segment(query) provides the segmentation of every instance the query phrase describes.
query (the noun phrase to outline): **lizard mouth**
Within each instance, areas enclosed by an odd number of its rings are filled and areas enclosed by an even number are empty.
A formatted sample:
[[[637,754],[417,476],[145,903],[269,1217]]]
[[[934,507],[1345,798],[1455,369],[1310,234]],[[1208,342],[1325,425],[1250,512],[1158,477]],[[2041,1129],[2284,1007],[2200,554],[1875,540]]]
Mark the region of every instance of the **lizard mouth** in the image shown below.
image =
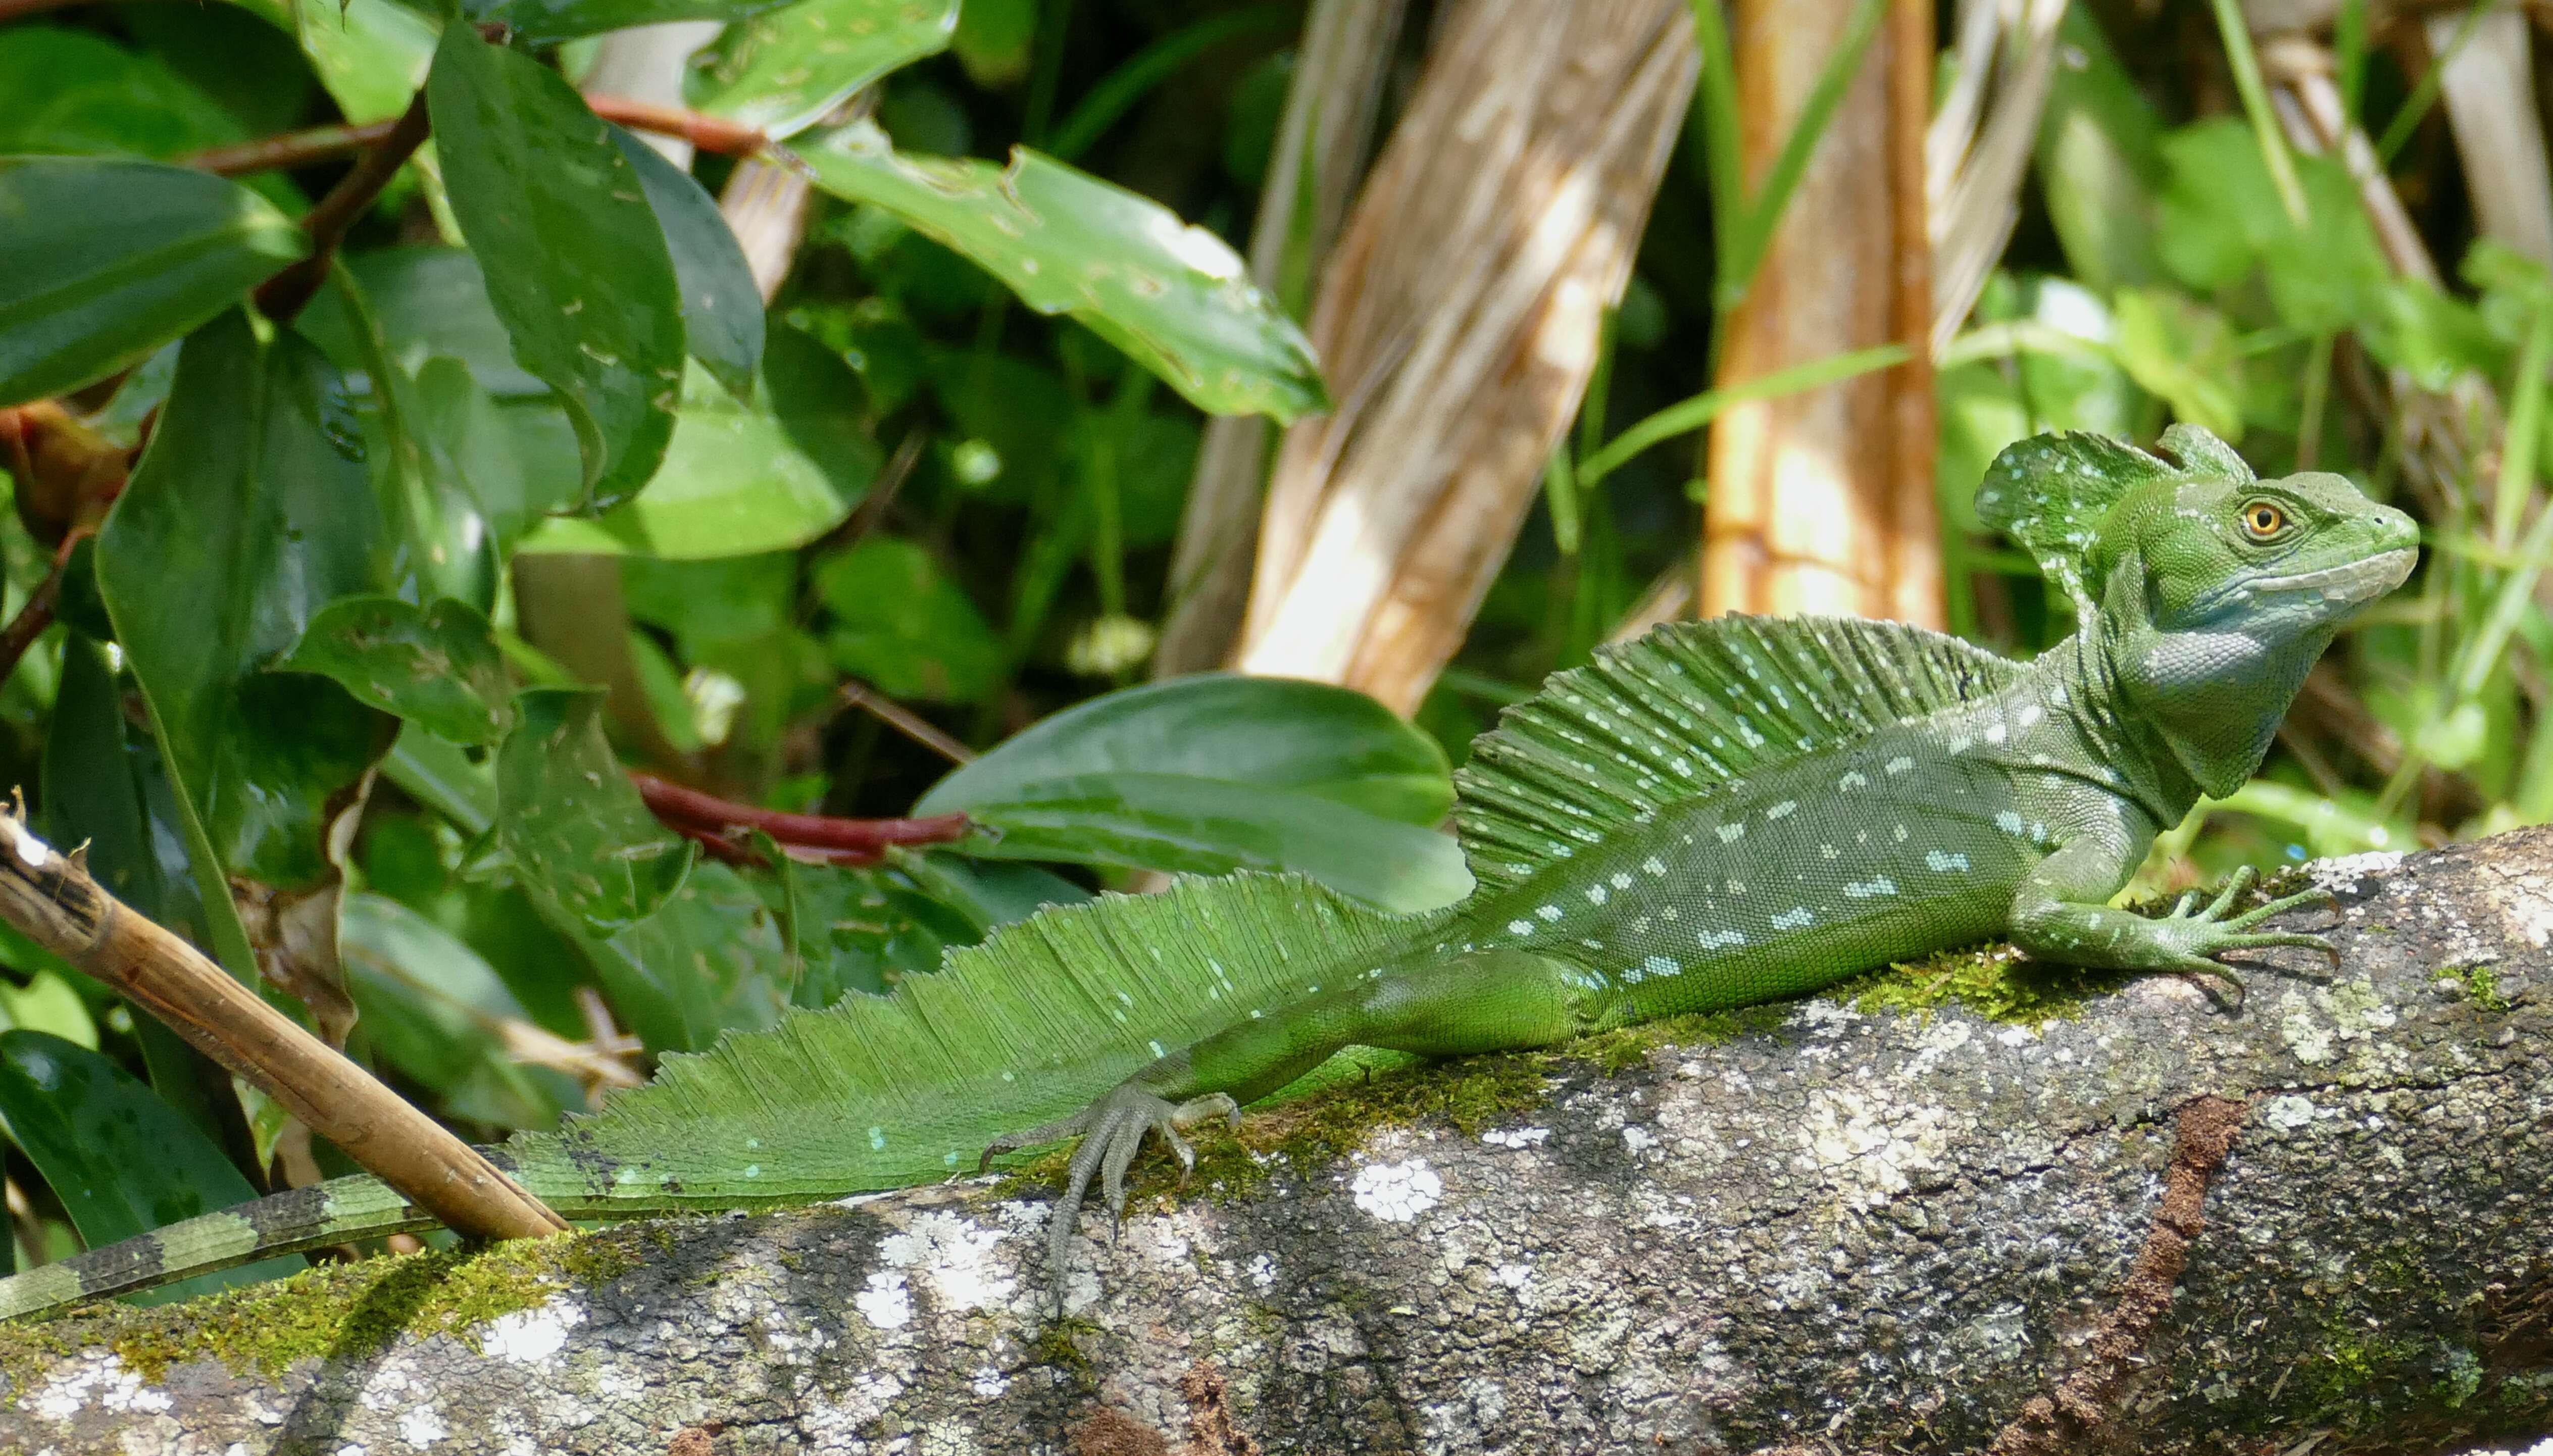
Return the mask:
[[[2318,595],[2325,602],[2340,605],[2354,605],[2374,600],[2392,591],[2408,578],[2418,556],[2414,549],[2397,549],[2311,571],[2285,575],[2253,577],[2232,584],[2207,605],[2218,606],[2265,596]]]
[[[2243,585],[2254,593],[2318,593],[2328,601],[2350,603],[2372,600],[2395,589],[2407,578],[2416,561],[2416,551],[2401,548],[2313,571],[2289,575],[2256,578]]]

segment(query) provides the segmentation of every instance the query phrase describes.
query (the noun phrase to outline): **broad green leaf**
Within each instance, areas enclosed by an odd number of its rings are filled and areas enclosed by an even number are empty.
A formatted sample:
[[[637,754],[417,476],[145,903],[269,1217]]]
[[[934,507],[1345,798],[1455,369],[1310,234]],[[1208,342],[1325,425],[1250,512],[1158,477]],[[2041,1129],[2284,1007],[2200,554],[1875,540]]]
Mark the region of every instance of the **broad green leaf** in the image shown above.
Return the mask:
[[[602,123],[558,73],[524,56],[490,46],[469,26],[452,26],[443,35],[426,90],[454,210],[485,273],[489,297],[506,328],[518,364],[554,389],[577,432],[589,508],[603,509],[636,493],[656,471],[672,429],[685,350],[680,294],[671,258],[637,174]]]
[[[652,555],[683,560],[754,554],[803,546],[842,521],[864,492],[876,464],[873,446],[858,461],[858,472],[828,468],[801,450],[783,419],[737,401],[705,376],[695,376],[662,468],[637,498],[596,518],[550,518],[522,538],[518,551]]]
[[[548,410],[542,405],[499,405],[459,361],[437,355],[416,372],[412,392],[414,429],[430,473],[439,484],[464,494],[475,503],[500,558],[550,509],[565,506],[577,479],[573,468],[543,472],[525,453],[509,414]]]
[[[976,943],[981,933],[965,914],[936,900],[906,876],[884,867],[846,868],[796,863],[783,857],[774,874],[756,880],[781,920],[789,954],[792,1004],[819,1009],[849,993],[886,994],[905,976],[937,970],[947,947]]]
[[[836,665],[891,697],[955,702],[975,701],[988,693],[1001,675],[1002,650],[993,630],[961,587],[944,574],[925,546],[899,538],[872,535],[817,567],[814,587],[836,620],[826,642]]]
[[[617,1016],[651,1053],[707,1050],[728,1029],[759,1029],[775,1024],[787,1006],[791,969],[779,920],[751,885],[725,864],[704,861],[652,917],[606,937],[535,895],[550,923],[580,947]]]
[[[480,388],[500,400],[547,397],[550,389],[516,363],[504,325],[493,307],[480,264],[468,249],[424,245],[359,252],[345,260],[393,361],[414,374],[433,356],[447,356],[464,365]],[[346,369],[361,368],[353,321],[345,317],[345,300],[333,290],[323,290],[302,313],[296,327]]]
[[[1384,818],[1432,829],[1450,812],[1454,800],[1448,763],[1436,741],[1362,692],[1309,681],[1216,673],[1178,678],[1106,694],[1045,719],[944,778],[914,808],[922,816],[1039,797],[1038,784],[1088,774],[1135,771],[1258,785],[1328,799]]]
[[[694,178],[627,131],[613,127],[612,139],[635,170],[663,232],[677,278],[688,350],[732,393],[749,399],[764,344],[764,313],[760,291],[733,233],[716,203]]]
[[[243,140],[247,134],[239,119],[155,56],[128,50],[93,33],[41,25],[0,29],[0,97],[10,98],[0,109],[0,153],[133,154],[159,159]]]
[[[466,0],[462,7],[473,21],[501,23],[511,28],[522,43],[537,44],[669,21],[710,20],[732,23],[788,5],[793,0]]]
[[[1328,406],[1316,361],[1300,330],[1246,278],[1243,262],[1224,242],[1152,201],[1031,151],[1017,150],[1007,169],[978,160],[918,158],[897,154],[877,126],[864,121],[810,136],[801,154],[820,187],[844,199],[875,204],[989,271],[1039,312],[1069,314],[1166,380],[1198,406],[1214,413],[1266,413],[1282,421]]]
[[[1452,837],[1363,812],[1318,796],[1195,776],[1126,771],[1048,780],[1035,786],[1036,798],[966,807],[988,834],[963,844],[964,851],[989,857],[1061,861],[1211,875],[1242,869],[1290,870],[1312,877],[1340,892],[1388,910],[1413,912],[1449,904],[1471,889],[1472,881]]]
[[[343,959],[366,1033],[382,1058],[411,1078],[440,1092],[449,1114],[511,1128],[548,1128],[566,1106],[581,1103],[571,1079],[516,1064],[506,1051],[506,1025],[530,1023],[527,1013],[486,959],[447,930],[393,900],[376,894],[350,893],[343,898],[339,925]]]
[[[334,679],[360,702],[414,723],[441,737],[463,744],[494,743],[505,731],[511,689],[488,619],[468,604],[444,598],[424,608],[390,596],[341,598],[315,616],[297,644],[277,666],[278,671],[319,674]]]
[[[2115,298],[2117,332],[2115,354],[2137,383],[2168,402],[2178,418],[2204,427],[2231,443],[2239,443],[2243,430],[2239,392],[2244,373],[2229,324],[2221,314],[2164,288],[2122,288]]]
[[[401,114],[428,73],[442,25],[425,8],[412,8],[392,0],[293,0],[298,39],[311,66],[349,121],[359,123],[383,120]]]
[[[1393,909],[1423,909],[1457,898],[1470,884],[1452,840],[1432,830],[1453,802],[1445,759],[1433,740],[1360,693],[1308,682],[1207,674],[1102,696],[1043,722],[946,777],[914,807],[917,815],[964,811],[996,834],[990,842],[969,841],[969,852],[1205,873],[1248,867],[1305,872],[1348,894]]]
[[[23,987],[6,977],[0,977],[0,1029],[20,1029],[44,1033],[90,1051],[98,1050],[99,1032],[85,1000],[63,973],[47,966],[36,969]]]
[[[119,159],[0,158],[0,405],[56,394],[132,365],[221,310],[307,250],[301,231],[271,204],[238,184],[192,169]]]
[[[87,1247],[98,1248],[180,1220],[250,1201],[257,1192],[203,1135],[138,1081],[101,1056],[45,1033],[16,1029],[0,1035],[0,1112],[12,1137],[50,1183]],[[306,1266],[295,1254],[170,1285],[134,1298],[139,1303],[164,1303],[289,1274]]]
[[[534,689],[516,698],[516,723],[498,752],[499,835],[517,871],[596,935],[609,935],[650,918],[682,885],[693,864],[693,846],[658,824],[622,771],[603,733],[600,692],[580,689]]]
[[[299,639],[313,616],[338,597],[380,591],[383,523],[343,382],[318,351],[287,328],[261,346],[243,313],[231,312],[188,338],[174,387],[149,447],[103,528],[96,554],[97,581],[124,653],[141,687],[182,803],[205,837],[189,849],[226,962],[243,950],[228,938],[226,875],[242,875],[283,890],[312,886],[333,875],[320,843],[330,805],[387,748],[396,725],[322,679],[262,671]]]
[[[952,39],[952,47],[971,80],[985,89],[1004,89],[1027,75],[1038,25],[1041,0],[966,0]]]
[[[694,62],[698,68],[686,84],[687,96],[695,109],[753,125],[776,142],[816,124],[841,102],[886,73],[946,49],[959,20],[959,0],[804,0],[774,13],[733,25]]]

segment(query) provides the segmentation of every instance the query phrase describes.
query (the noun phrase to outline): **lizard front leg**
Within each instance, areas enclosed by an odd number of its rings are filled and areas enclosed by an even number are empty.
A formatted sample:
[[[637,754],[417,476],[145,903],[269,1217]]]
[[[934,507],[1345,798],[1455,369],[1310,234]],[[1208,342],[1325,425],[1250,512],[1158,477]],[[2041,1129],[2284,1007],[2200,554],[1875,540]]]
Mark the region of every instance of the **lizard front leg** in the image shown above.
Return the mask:
[[[1194,1162],[1180,1129],[1220,1115],[1238,1127],[1241,1106],[1286,1085],[1350,1045],[1430,1056],[1455,1056],[1543,1045],[1604,1026],[1618,1008],[1618,992],[1608,978],[1558,958],[1513,948],[1393,968],[1249,1019],[1157,1060],[1071,1117],[1002,1137],[985,1149],[983,1164],[1002,1153],[1081,1135],[1049,1227],[1049,1277],[1055,1309],[1062,1311],[1067,1258],[1082,1201],[1095,1176],[1112,1215],[1123,1214],[1124,1176],[1147,1133],[1159,1133],[1186,1170]]]
[[[2242,989],[2242,982],[2220,961],[2225,952],[2282,947],[2311,949],[2339,963],[2339,952],[2325,937],[2303,933],[2255,931],[2254,927],[2289,909],[2330,899],[2324,892],[2307,890],[2235,915],[2227,912],[2258,877],[2249,865],[2239,870],[2215,899],[2201,907],[2202,893],[2191,891],[2167,914],[2153,919],[2105,904],[2140,863],[2153,836],[2104,829],[2073,838],[2040,862],[2015,893],[2009,928],[2013,944],[2038,958],[2092,967],[2213,976]]]

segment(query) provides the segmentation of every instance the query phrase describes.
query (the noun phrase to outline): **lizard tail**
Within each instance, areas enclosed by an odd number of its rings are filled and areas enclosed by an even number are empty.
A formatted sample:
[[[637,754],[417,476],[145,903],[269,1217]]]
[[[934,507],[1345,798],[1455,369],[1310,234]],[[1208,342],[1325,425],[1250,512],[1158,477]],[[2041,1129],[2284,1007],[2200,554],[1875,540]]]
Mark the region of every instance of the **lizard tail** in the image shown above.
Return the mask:
[[[43,1313],[81,1300],[105,1297],[329,1244],[435,1227],[437,1222],[374,1177],[350,1176],[294,1189],[231,1209],[183,1220],[133,1238],[0,1280],[0,1319]]]

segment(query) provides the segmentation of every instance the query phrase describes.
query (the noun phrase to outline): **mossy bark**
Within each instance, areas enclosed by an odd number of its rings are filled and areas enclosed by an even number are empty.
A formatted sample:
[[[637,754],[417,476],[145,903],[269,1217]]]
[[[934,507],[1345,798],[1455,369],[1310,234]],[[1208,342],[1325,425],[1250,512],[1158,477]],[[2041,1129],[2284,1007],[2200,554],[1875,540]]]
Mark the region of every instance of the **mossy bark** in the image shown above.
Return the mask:
[[[2342,895],[2336,973],[2308,957],[2251,971],[2249,1004],[2231,1012],[2182,980],[2139,980],[2037,1027],[1886,997],[1814,1001],[1775,1017],[1598,1049],[1604,1060],[1502,1059],[1414,1073],[1452,1081],[1413,1097],[1388,1073],[1281,1114],[1251,1159],[1226,1143],[1221,1194],[1143,1198],[1112,1244],[1099,1216],[1062,1324],[1041,1319],[1043,1195],[986,1179],[791,1214],[693,1220],[421,1266],[370,1265],[166,1310],[123,1310],[0,1332],[0,1450],[82,1452],[1139,1452],[1969,1450],[2073,1423],[2072,1447],[2206,1452],[2438,1450],[2553,1429],[2553,833],[2527,831],[2387,865],[2321,867]],[[2192,1106],[2232,1140],[2220,1166],[2188,1148]]]

